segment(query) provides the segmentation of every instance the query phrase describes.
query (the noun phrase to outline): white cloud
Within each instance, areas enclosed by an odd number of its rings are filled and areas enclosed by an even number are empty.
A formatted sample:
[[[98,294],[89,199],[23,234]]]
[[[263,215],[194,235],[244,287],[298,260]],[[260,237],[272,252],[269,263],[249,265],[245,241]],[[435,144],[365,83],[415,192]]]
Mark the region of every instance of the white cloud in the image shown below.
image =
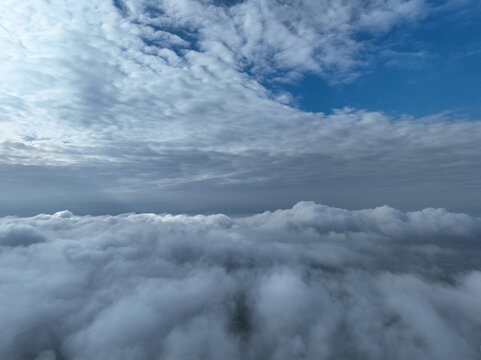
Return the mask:
[[[35,0],[15,2],[3,1],[0,6],[0,58],[1,166],[15,181],[0,179],[3,203],[16,203],[18,196],[4,195],[30,192],[33,187],[41,187],[37,174],[54,188],[66,187],[64,174],[80,188],[94,188],[126,202],[127,193],[143,188],[147,193],[202,184],[213,186],[244,186],[256,184],[267,187],[277,184],[307,188],[315,184],[318,189],[336,184],[347,186],[355,179],[360,187],[416,188],[417,195],[442,183],[444,188],[431,191],[450,193],[446,188],[460,187],[468,190],[477,185],[475,170],[479,168],[481,126],[479,122],[463,121],[444,115],[422,120],[353,109],[339,110],[330,115],[308,113],[282,104],[290,99],[289,95],[271,93],[257,81],[269,70],[294,75],[312,70],[324,76],[354,76],[359,65],[365,61],[362,53],[371,49],[367,38],[375,37],[402,22],[419,20],[437,8],[420,0],[398,1],[349,2],[335,1],[286,3],[273,1],[245,1],[223,6],[221,2],[195,1],[122,1],[119,9],[109,1],[76,2]],[[397,204],[399,196],[382,201]],[[404,207],[427,206],[425,202]],[[72,199],[78,195],[71,193],[63,196]]]
[[[106,359],[189,359],[193,358],[272,359],[367,358],[376,359],[413,357],[427,359],[477,359],[481,321],[479,300],[481,281],[479,243],[481,219],[434,209],[405,213],[386,207],[357,211],[350,211],[304,202],[292,208],[235,219],[222,215],[200,216],[137,214],[113,216],[75,216],[68,212],[24,218],[8,217],[0,219],[0,228],[22,228],[44,237],[42,242],[17,243],[13,232],[2,235],[0,249],[0,296],[1,300],[0,319],[4,329],[0,336],[0,357],[11,359],[85,359],[95,357]]]
[[[168,1],[152,3],[145,1],[119,2],[126,11],[121,11],[109,2],[92,2],[85,4],[36,0],[13,5],[10,1],[2,2],[2,85],[1,104],[4,121],[8,121],[9,127],[2,137],[7,162],[31,164],[46,163],[79,162],[105,158],[105,147],[116,141],[161,142],[170,148],[174,142],[182,147],[215,144],[215,140],[230,147],[229,133],[241,135],[240,141],[249,148],[249,138],[276,128],[286,133],[290,130],[286,125],[305,115],[269,100],[267,90],[241,71],[245,66],[302,72],[311,70],[323,72],[331,66],[350,72],[360,59],[357,52],[364,44],[353,39],[359,31],[379,32],[378,28],[388,28],[397,22],[422,16],[428,7],[418,0],[375,2],[366,5],[356,2],[346,4],[336,1],[319,4],[302,1],[293,6],[274,2],[245,1],[231,7],[221,7],[197,1]],[[196,43],[200,51],[190,50],[189,44]],[[366,17],[370,18],[364,26],[361,20]],[[14,155],[7,150],[14,145]],[[183,33],[195,33],[190,37]]]

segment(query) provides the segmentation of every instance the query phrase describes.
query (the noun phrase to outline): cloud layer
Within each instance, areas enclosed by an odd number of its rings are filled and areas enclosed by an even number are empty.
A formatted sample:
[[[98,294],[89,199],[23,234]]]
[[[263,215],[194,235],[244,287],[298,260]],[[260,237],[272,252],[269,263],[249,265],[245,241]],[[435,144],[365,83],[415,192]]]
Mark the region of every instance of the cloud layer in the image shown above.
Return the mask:
[[[444,9],[467,6],[472,2],[448,1],[441,4],[421,0],[357,1],[223,1],[161,1],[131,0],[78,2],[36,0],[32,1],[3,1],[0,5],[0,125],[0,179],[2,214],[35,213],[34,209],[46,211],[40,204],[50,204],[49,210],[76,206],[83,199],[90,199],[90,212],[99,198],[107,212],[114,212],[120,202],[123,209],[147,209],[145,198],[177,205],[186,199],[182,192],[191,192],[187,197],[215,191],[230,204],[259,191],[271,198],[258,203],[256,194],[244,210],[287,206],[307,198],[354,208],[390,203],[407,209],[438,205],[462,210],[466,198],[476,197],[479,184],[481,122],[454,117],[448,113],[419,118],[348,108],[326,114],[305,112],[290,106],[291,95],[266,88],[263,81],[289,81],[311,71],[330,80],[353,78],[369,59],[390,51],[386,44],[379,48],[376,41],[400,24],[416,23]],[[281,204],[273,201],[286,192],[306,191]],[[437,200],[455,193],[454,199]],[[204,210],[211,202],[202,200]],[[54,203],[56,197],[67,200]]]
[[[67,211],[28,218],[7,217],[0,220],[0,320],[3,330],[0,335],[0,358],[9,359],[145,359],[396,359],[417,358],[430,359],[479,359],[481,276],[479,271],[481,219],[436,209],[404,213],[389,207],[352,211],[303,202],[290,209],[264,213],[242,218],[231,218],[224,215],[199,216],[140,214],[126,214],[118,216],[76,216]]]

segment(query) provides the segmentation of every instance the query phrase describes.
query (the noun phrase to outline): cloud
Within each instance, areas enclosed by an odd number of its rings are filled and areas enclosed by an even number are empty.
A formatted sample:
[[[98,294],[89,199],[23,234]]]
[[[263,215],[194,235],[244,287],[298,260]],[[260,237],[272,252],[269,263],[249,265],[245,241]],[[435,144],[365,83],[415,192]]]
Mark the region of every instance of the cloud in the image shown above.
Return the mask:
[[[43,242],[46,240],[44,236],[33,228],[29,226],[8,226],[0,228],[0,242],[1,246],[28,246],[34,244]]]
[[[161,13],[149,20],[160,25],[178,27],[179,23],[198,33],[197,45],[204,51],[218,57],[226,63],[248,67],[251,72],[258,75],[276,75],[277,70],[283,70],[283,77],[295,77],[308,70],[325,75],[352,77],[349,73],[363,62],[362,58],[368,50],[367,42],[356,40],[356,34],[361,33],[375,37],[387,31],[401,22],[418,20],[428,15],[435,8],[423,0],[395,1],[348,2],[338,1],[311,1],[307,0],[290,2],[276,1],[258,1],[254,0],[237,2],[226,7],[213,6],[217,3],[186,0],[184,1],[164,1],[160,7]],[[152,7],[152,1],[126,2],[136,9],[131,15],[143,14],[145,7]],[[139,17],[145,21],[147,17]]]
[[[3,214],[24,213],[27,207],[36,207],[29,214],[41,211],[53,211],[67,207],[82,214],[91,212],[83,202],[102,203],[103,212],[148,211],[232,211],[229,206],[239,204],[237,211],[246,212],[290,206],[300,199],[311,199],[349,208],[357,208],[388,203],[406,210],[426,206],[442,206],[461,211],[476,212],[480,209],[465,207],[475,203],[479,196],[477,189],[479,184],[481,123],[477,121],[452,120],[451,115],[443,114],[429,118],[393,117],[381,113],[348,109],[340,110],[328,115],[306,113],[264,100],[253,98],[250,107],[231,113],[213,108],[188,120],[192,127],[182,125],[182,117],[172,122],[172,126],[179,127],[177,141],[162,136],[160,129],[157,138],[155,126],[147,130],[144,141],[140,136],[111,132],[108,136],[119,135],[120,139],[88,139],[86,143],[57,145],[53,149],[47,140],[30,141],[24,146],[3,145],[4,159],[8,163],[1,166],[4,175],[1,180],[3,204],[11,209]],[[209,119],[220,119],[219,111],[228,114],[229,122],[211,124]],[[48,209],[34,204],[53,204]],[[138,131],[149,126],[137,123]]]
[[[292,208],[237,218],[220,215],[201,216],[140,214],[125,214],[117,216],[76,216],[68,211],[26,218],[8,217],[0,219],[1,228],[29,229],[21,234],[25,247],[13,247],[8,244],[18,244],[19,233],[2,231],[0,296],[2,305],[0,317],[4,330],[0,336],[0,356],[7,359],[85,359],[95,357],[106,359],[190,359],[194,358],[231,359],[338,359],[347,357],[377,359],[414,357],[428,359],[479,358],[481,274],[478,268],[481,219],[434,208],[405,213],[389,207],[352,211],[303,202]],[[33,232],[43,241],[30,241]]]
[[[201,196],[217,189],[228,202],[255,194],[243,211],[259,210],[258,193],[274,199],[284,198],[286,187],[299,192],[312,188],[311,194],[299,194],[281,204],[272,199],[263,203],[264,209],[291,205],[300,199],[307,198],[353,208],[388,203],[407,209],[428,206],[445,206],[466,211],[464,199],[477,195],[481,128],[480,122],[443,114],[424,119],[349,108],[314,114],[288,106],[290,96],[271,91],[263,85],[263,80],[278,77],[295,78],[307,72],[315,72],[327,78],[354,77],[369,57],[379,54],[385,58],[403,58],[396,50],[374,46],[372,39],[382,40],[382,36],[400,24],[419,21],[441,9],[432,3],[418,0],[398,1],[300,1],[292,3],[276,1],[106,1],[77,2],[36,0],[24,2],[3,1],[0,6],[0,57],[0,107],[2,127],[0,138],[1,196],[3,214],[48,211],[35,204],[49,204],[49,212],[67,207],[87,213],[81,202],[102,200],[104,213],[144,209],[149,198],[172,205],[161,209],[173,210],[184,200],[174,194],[189,191],[188,198]],[[455,199],[436,200],[454,193]],[[417,53],[405,53],[404,57],[418,57]],[[213,202],[203,199],[204,207]],[[277,194],[267,194],[277,188]]]

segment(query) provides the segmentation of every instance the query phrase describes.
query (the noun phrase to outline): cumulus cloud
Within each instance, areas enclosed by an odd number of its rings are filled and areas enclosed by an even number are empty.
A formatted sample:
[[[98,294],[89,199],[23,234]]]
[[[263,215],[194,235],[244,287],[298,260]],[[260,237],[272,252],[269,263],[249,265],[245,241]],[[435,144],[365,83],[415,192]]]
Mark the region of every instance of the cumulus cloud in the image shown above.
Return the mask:
[[[33,228],[29,226],[6,226],[1,228],[0,229],[0,244],[3,246],[27,246],[45,241],[45,237],[40,233],[39,233]]]
[[[0,335],[0,357],[7,359],[165,359],[340,359],[348,358],[385,359],[421,358],[426,359],[479,359],[481,275],[479,271],[481,219],[434,208],[405,213],[389,207],[352,211],[303,202],[292,208],[237,218],[220,215],[201,216],[141,214],[125,214],[117,216],[76,216],[68,211],[26,218],[8,217],[1,219],[0,263],[3,270],[0,276],[0,319],[3,329]],[[26,230],[21,233],[3,230],[13,228]]]

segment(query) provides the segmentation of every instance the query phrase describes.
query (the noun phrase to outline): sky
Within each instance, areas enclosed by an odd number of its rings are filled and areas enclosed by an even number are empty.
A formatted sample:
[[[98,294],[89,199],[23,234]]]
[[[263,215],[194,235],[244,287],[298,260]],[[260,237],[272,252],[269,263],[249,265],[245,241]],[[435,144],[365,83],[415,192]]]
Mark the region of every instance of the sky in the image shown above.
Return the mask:
[[[405,210],[438,207],[480,215],[481,79],[478,68],[481,58],[480,2],[467,0],[285,1],[258,0],[240,1],[174,0],[14,1],[5,0],[0,6],[0,130],[0,215],[30,215],[67,209],[79,214],[116,214],[132,211],[245,214],[291,206],[303,200],[352,209],[389,205]]]
[[[383,359],[476,360],[481,357],[481,72],[481,2],[473,0],[43,0],[1,0],[0,5],[0,325],[0,359],[11,360],[302,360]]]

